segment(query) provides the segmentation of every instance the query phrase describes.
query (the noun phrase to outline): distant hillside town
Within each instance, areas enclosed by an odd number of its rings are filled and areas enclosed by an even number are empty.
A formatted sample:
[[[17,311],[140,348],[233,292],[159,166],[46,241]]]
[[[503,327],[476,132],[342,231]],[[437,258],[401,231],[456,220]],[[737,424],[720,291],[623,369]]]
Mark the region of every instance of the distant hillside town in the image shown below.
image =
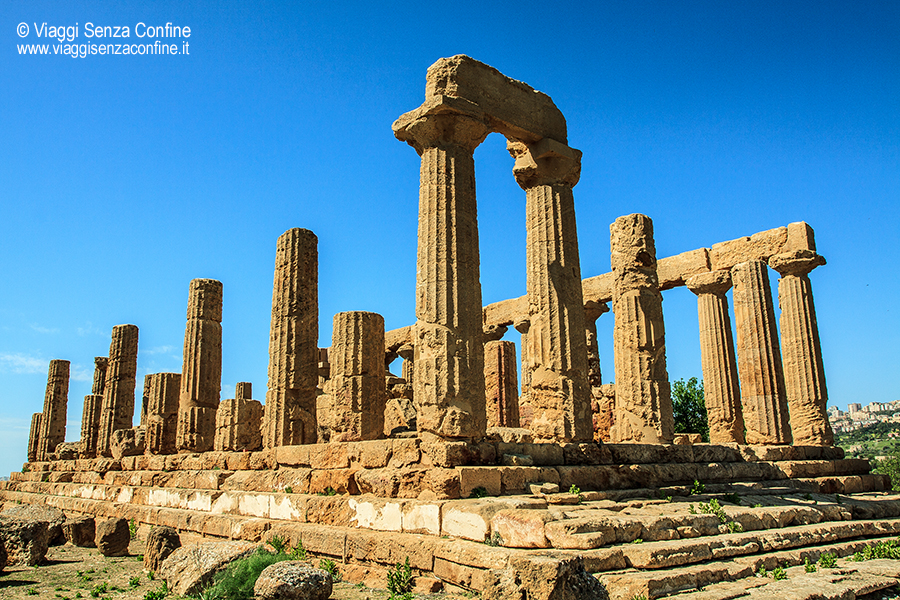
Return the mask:
[[[828,416],[834,433],[846,433],[858,430],[881,422],[900,423],[900,399],[889,402],[872,402],[865,406],[858,403],[849,403],[847,411],[843,411],[835,406],[828,407]]]

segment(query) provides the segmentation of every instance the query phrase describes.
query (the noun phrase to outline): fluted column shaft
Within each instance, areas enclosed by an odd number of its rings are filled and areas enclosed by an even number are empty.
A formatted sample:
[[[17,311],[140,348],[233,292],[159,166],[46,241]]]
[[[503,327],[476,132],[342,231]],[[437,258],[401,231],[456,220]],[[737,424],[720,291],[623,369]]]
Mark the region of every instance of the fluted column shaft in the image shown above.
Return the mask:
[[[526,280],[530,326],[527,335],[530,384],[527,401],[533,409],[531,428],[536,440],[585,441],[592,439],[587,351],[573,191],[580,174],[581,152],[548,140],[532,146],[510,141],[507,148],[516,159],[514,173],[519,184],[526,192]]]
[[[92,394],[84,397],[83,412],[81,426],[81,456],[84,458],[93,458],[97,456],[98,441],[100,428],[101,415],[103,403],[103,395]]]
[[[39,453],[43,460],[49,460],[50,456],[55,450],[57,445],[64,442],[66,433],[67,397],[69,382],[70,362],[65,360],[51,360],[50,363],[41,424],[41,436],[39,448]]]
[[[97,448],[98,455],[111,456],[112,435],[115,430],[131,428],[134,414],[138,343],[138,326],[127,324],[113,327],[103,398],[103,402]]]
[[[662,298],[659,291],[656,256],[652,220],[645,215],[633,214],[617,218],[611,226],[611,264],[614,277],[613,294],[615,369],[615,411],[610,436],[612,442],[671,443],[674,435],[674,418],[665,355],[665,332],[662,308]]]
[[[413,389],[417,413],[417,426],[420,437],[435,435],[447,439],[480,437],[485,431],[484,363],[482,333],[482,310],[474,162],[473,152],[490,131],[482,122],[469,117],[447,112],[425,115],[405,125],[398,135],[414,146],[421,157],[418,237]]]
[[[383,436],[386,399],[384,357],[384,321],[382,316],[373,312],[352,311],[338,313],[334,316],[332,344],[329,354],[331,375],[328,388],[333,398],[330,441],[354,441],[379,439]]]
[[[792,439],[788,418],[788,409],[773,305],[766,264],[758,259],[736,265],[731,269],[735,318],[737,357],[747,444],[790,444]]]
[[[309,230],[294,228],[281,235],[277,242],[269,349],[268,388],[265,405],[263,429],[263,444],[267,449],[278,446],[317,443],[316,403],[318,376],[318,274],[317,237]]]
[[[176,441],[177,437],[178,417],[181,392],[181,373],[155,373],[148,375],[149,387],[147,408],[146,441],[146,453],[151,454],[158,454],[162,455],[173,454],[177,452]]]
[[[222,327],[223,286],[220,281],[209,279],[195,279],[190,282],[186,329],[185,333],[176,443],[179,452],[205,452],[213,449],[215,433],[215,413],[219,403],[221,383]]]
[[[515,342],[498,340],[486,342],[485,347],[485,379],[487,427],[512,427],[516,428],[520,426],[519,413],[516,351]]]
[[[809,274],[815,267],[825,264],[824,258],[810,250],[799,250],[791,253],[773,256],[768,263],[781,274],[778,287],[781,316],[781,344],[787,399],[790,411],[790,424],[794,445],[833,446],[834,438],[826,410],[827,400],[827,391],[816,316]]]
[[[35,462],[44,460],[40,452],[40,441],[42,433],[41,424],[43,413],[34,413],[32,416],[29,435],[27,451],[27,458],[28,462]]]
[[[705,403],[708,419],[710,444],[745,443],[743,415],[740,402],[740,392],[737,366],[726,293],[731,287],[730,271],[714,271],[694,276],[686,281],[687,287],[697,295],[701,357]]]

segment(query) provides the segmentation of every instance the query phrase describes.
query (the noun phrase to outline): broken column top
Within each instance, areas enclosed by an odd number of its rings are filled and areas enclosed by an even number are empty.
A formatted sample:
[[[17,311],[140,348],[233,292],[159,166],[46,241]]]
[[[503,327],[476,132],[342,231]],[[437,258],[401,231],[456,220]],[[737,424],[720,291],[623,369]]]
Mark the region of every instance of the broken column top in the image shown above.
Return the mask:
[[[429,114],[436,114],[444,112],[464,114],[482,121],[493,130],[527,143],[533,143],[547,137],[567,144],[567,130],[565,118],[549,97],[524,83],[507,77],[495,68],[464,55],[457,55],[452,57],[440,59],[427,69],[426,98],[421,107],[402,116],[393,125],[394,134],[403,141],[407,141],[404,132],[408,124]]]
[[[195,279],[190,282],[189,300],[187,314],[187,319],[196,318],[221,322],[222,316],[223,287],[221,282],[213,279]]]
[[[656,288],[658,284],[657,265],[652,220],[648,216],[640,214],[632,214],[618,217],[610,227],[611,235],[611,266],[615,280],[621,280],[627,290],[643,287]]]

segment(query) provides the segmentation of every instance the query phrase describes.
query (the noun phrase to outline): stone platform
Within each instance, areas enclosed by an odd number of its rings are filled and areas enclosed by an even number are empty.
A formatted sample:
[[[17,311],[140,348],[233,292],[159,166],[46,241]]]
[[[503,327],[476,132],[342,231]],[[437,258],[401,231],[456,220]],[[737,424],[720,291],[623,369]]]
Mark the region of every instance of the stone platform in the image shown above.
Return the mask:
[[[900,496],[885,492],[891,485],[885,476],[870,474],[867,461],[845,459],[839,447],[594,444],[427,444],[415,438],[283,447],[264,452],[187,454],[31,463],[0,485],[0,501],[53,505],[67,513],[126,517],[144,525],[167,525],[211,538],[259,541],[278,534],[315,555],[337,559],[346,578],[384,588],[386,569],[409,556],[416,573],[495,598],[507,597],[509,574],[522,581],[535,572],[565,580],[564,571],[577,563],[600,579],[614,599],[653,598],[714,585],[732,585],[747,593],[762,583],[751,577],[761,565],[791,567],[827,551],[845,557],[876,540],[900,534]]]

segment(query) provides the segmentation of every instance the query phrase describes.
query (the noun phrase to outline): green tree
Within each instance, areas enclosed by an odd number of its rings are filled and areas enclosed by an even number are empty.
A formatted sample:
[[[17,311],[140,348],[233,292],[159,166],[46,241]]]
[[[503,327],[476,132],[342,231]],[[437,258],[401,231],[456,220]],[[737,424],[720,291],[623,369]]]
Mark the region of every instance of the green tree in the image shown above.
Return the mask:
[[[703,387],[696,377],[691,377],[686,381],[682,379],[676,380],[672,386],[672,396],[674,416],[674,427],[675,433],[700,433],[704,443],[709,441],[709,429]]]

